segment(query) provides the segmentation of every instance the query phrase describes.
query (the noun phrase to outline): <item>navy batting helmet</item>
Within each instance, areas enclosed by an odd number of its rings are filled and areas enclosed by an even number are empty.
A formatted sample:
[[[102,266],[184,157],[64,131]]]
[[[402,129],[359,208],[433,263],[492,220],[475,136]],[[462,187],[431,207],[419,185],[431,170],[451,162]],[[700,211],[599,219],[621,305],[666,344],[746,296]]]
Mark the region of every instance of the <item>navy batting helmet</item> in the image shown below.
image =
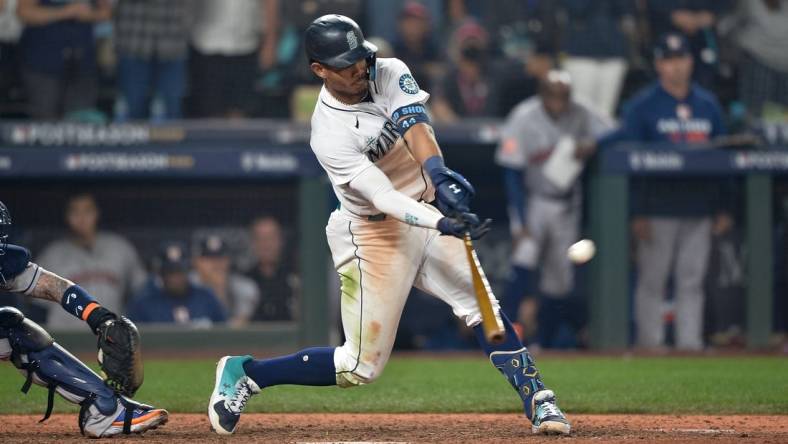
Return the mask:
[[[366,59],[369,66],[374,67],[375,55],[378,48],[373,44],[366,41],[360,28],[353,20],[345,16],[333,14],[320,17],[311,23],[305,33],[305,45],[306,53],[310,63],[317,62],[333,68],[342,69],[350,66],[362,59]]]
[[[5,254],[7,243],[8,235],[8,231],[12,223],[11,215],[10,212],[4,204],[0,200],[0,255]]]

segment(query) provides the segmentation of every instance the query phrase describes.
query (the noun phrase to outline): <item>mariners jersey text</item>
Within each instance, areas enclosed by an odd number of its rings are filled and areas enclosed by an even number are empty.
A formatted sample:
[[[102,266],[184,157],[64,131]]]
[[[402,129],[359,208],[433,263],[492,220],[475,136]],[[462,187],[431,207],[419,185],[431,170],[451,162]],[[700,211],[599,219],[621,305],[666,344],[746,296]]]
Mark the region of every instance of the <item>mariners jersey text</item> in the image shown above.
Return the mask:
[[[369,82],[369,99],[353,105],[344,104],[330,94],[324,85],[321,91],[311,121],[311,148],[330,179],[343,210],[362,216],[379,213],[376,208],[359,193],[347,185],[366,168],[375,167],[380,169],[389,179],[397,190],[417,200],[432,201],[434,192],[420,165],[413,159],[399,134],[394,115],[400,108],[410,106],[423,108],[430,95],[426,91],[420,90],[405,64],[397,59],[383,58],[376,61],[376,79]]]

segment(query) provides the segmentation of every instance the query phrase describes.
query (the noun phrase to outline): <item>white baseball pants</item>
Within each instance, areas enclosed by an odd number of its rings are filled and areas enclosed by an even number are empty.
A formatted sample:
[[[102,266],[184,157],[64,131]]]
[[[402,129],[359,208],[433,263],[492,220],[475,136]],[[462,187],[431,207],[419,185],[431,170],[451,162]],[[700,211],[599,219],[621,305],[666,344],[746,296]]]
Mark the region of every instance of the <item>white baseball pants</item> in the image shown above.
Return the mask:
[[[373,221],[338,210],[332,213],[326,228],[327,237],[333,260],[341,282],[341,313],[346,342],[336,349],[334,358],[338,385],[345,387],[369,383],[379,377],[390,356],[401,314],[411,288],[416,287],[448,303],[456,316],[460,317],[469,326],[474,326],[482,321],[475,298],[470,270],[463,243],[460,239],[441,235],[438,231],[408,225],[390,217],[379,221]],[[495,310],[499,309],[498,301],[493,296],[491,301]]]

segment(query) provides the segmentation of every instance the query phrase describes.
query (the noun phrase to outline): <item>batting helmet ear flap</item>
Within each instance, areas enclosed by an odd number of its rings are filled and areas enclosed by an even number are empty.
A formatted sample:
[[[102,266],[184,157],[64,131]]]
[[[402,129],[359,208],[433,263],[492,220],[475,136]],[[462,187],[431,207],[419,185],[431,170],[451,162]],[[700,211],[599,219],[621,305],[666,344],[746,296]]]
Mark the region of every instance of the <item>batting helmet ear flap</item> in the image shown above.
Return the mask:
[[[374,82],[376,79],[376,53],[374,52],[366,58],[368,69],[367,67],[368,76],[369,80]]]

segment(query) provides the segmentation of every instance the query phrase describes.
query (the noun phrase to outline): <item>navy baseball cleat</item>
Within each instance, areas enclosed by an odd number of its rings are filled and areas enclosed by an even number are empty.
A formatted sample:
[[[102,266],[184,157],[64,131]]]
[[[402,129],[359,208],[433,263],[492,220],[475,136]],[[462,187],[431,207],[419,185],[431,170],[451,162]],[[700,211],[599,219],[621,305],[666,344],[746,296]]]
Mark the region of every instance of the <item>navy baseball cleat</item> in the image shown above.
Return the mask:
[[[536,434],[570,434],[571,426],[563,413],[557,406],[554,391],[546,389],[538,392],[532,398],[532,405],[533,417],[531,418],[532,426],[532,432]]]
[[[248,356],[226,356],[220,359],[217,364],[215,386],[208,405],[208,414],[212,430],[221,435],[229,435],[234,432],[243,411],[249,399],[252,395],[260,392],[260,388],[244,371],[243,364],[253,358]]]

